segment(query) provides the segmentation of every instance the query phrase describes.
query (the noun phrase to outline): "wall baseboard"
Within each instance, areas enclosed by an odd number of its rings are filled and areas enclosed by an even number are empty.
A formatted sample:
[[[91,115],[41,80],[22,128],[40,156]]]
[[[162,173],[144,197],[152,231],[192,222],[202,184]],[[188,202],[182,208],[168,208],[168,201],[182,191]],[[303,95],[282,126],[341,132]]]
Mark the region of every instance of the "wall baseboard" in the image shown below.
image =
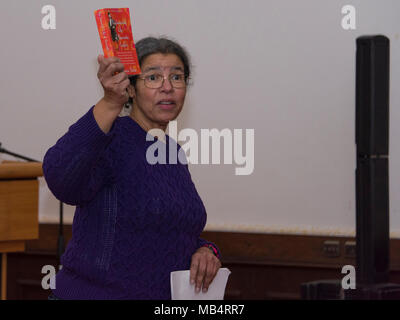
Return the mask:
[[[232,272],[229,279],[226,291],[225,299],[245,300],[300,299],[300,285],[305,282],[326,279],[341,279],[344,275],[340,273],[343,265],[355,265],[355,257],[349,255],[345,244],[355,242],[354,238],[344,237],[245,233],[206,231],[200,236],[217,244],[221,250],[223,266],[229,268]],[[58,224],[39,224],[39,239],[27,241],[25,252],[8,254],[8,284],[7,295],[8,299],[47,299],[49,292],[41,287],[41,283],[43,275],[41,271],[44,265],[52,265],[58,269],[57,253]],[[394,283],[400,283],[400,239],[391,239],[391,266],[390,281]],[[72,225],[64,225],[64,236],[67,243],[72,235]],[[326,250],[326,240],[330,244],[334,243],[338,250],[334,256]]]

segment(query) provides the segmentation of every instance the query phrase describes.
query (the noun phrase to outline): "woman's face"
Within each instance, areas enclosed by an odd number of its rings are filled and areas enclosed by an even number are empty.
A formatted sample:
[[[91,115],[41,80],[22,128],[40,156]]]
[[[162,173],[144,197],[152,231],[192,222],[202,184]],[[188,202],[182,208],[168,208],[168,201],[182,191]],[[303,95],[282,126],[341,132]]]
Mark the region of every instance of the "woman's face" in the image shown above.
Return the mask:
[[[134,104],[131,115],[144,129],[149,130],[153,128],[161,128],[165,129],[169,121],[173,120],[178,116],[182,109],[184,103],[186,92],[186,87],[182,88],[174,88],[168,79],[170,74],[184,74],[184,66],[180,58],[174,54],[165,54],[157,53],[147,56],[143,61],[141,67],[142,73],[139,78],[143,78],[147,75],[154,74],[162,74],[165,78],[162,87],[156,89],[146,87],[143,79],[137,79],[134,101]]]

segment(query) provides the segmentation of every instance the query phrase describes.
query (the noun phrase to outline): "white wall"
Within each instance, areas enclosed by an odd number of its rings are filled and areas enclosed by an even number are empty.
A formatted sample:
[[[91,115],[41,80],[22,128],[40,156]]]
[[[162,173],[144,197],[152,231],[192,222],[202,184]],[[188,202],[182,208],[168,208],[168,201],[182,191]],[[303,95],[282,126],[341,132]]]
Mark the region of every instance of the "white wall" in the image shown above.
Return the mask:
[[[307,0],[299,1],[279,0],[217,0],[76,1],[27,1],[1,1],[0,35],[2,40],[0,90],[0,141],[6,149],[41,160],[49,147],[101,97],[101,88],[96,77],[97,67],[96,57],[102,51],[93,14],[95,9],[107,7],[130,7],[135,41],[149,35],[168,35],[184,45],[191,54],[194,66],[194,86],[189,90],[184,110],[178,119],[178,129],[192,128],[199,132],[203,128],[255,129],[255,170],[251,176],[235,176],[235,165],[190,165],[192,176],[208,211],[207,230],[221,230],[346,235],[355,234],[355,146],[354,142],[355,86],[355,38],[368,34],[384,34],[391,39],[390,212],[392,237],[400,237],[400,143],[397,138],[400,133],[400,94],[398,89],[400,82],[400,4],[398,0],[329,1]],[[57,222],[58,202],[48,190],[45,181],[41,178],[40,207],[40,220]],[[56,30],[41,29],[41,7],[50,3],[56,7]],[[341,7],[351,3],[356,9],[356,30],[343,30],[341,26]],[[72,222],[74,207],[65,205],[66,220]],[[2,159],[13,158],[1,154]]]

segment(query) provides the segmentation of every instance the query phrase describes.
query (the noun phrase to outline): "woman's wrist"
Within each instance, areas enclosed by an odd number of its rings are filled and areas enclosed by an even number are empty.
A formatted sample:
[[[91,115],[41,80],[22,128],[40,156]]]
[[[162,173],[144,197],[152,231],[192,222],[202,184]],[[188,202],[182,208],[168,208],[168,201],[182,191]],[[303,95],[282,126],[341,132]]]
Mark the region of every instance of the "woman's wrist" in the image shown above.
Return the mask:
[[[208,243],[205,244],[201,247],[206,247],[211,250],[214,255],[219,259],[220,257],[217,249],[212,244]]]

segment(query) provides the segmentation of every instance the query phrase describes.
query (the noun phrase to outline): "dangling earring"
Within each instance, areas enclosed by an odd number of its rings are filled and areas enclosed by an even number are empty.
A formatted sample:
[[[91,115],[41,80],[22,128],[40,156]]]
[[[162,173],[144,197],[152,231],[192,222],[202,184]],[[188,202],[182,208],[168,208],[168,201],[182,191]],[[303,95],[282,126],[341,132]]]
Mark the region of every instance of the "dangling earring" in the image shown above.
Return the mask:
[[[131,103],[127,102],[126,102],[123,107],[120,113],[120,116],[125,116],[130,114],[132,109],[132,107]]]

